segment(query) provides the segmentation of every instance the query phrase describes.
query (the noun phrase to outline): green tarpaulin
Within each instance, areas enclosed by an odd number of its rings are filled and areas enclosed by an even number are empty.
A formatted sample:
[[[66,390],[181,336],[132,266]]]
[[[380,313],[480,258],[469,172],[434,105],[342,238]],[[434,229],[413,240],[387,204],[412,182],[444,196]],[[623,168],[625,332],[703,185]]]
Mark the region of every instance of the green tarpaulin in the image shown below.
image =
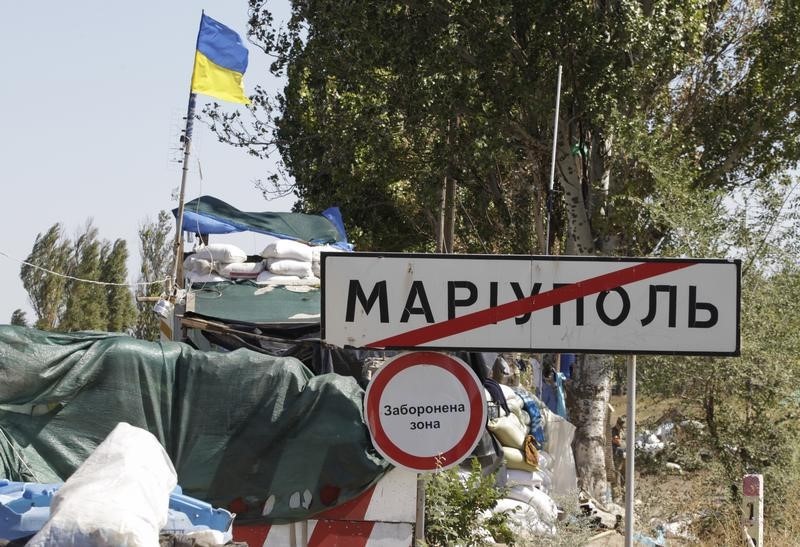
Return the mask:
[[[337,208],[328,209],[320,215],[284,212],[250,212],[242,211],[217,198],[210,196],[202,196],[184,204],[183,231],[205,234],[220,234],[244,231],[250,231],[290,239],[321,244],[347,241]],[[173,214],[177,216],[179,209],[174,209]]]
[[[294,287],[274,286],[260,286],[250,281],[221,282],[198,284],[198,288],[193,288],[193,312],[223,321],[259,324],[320,324],[320,288],[300,287],[305,292],[297,292]]]
[[[53,334],[22,327],[0,326],[0,476],[17,481],[48,482],[65,481],[116,425],[123,421],[154,433],[170,455],[185,493],[217,506],[234,508],[240,521],[260,517],[266,501],[273,495],[274,505],[266,520],[281,522],[304,519],[357,496],[380,478],[389,465],[373,450],[362,412],[363,390],[353,378],[332,374],[315,376],[297,359],[274,357],[244,349],[226,353],[202,352],[180,343],[153,343],[107,333]],[[291,508],[291,496],[304,502]]]

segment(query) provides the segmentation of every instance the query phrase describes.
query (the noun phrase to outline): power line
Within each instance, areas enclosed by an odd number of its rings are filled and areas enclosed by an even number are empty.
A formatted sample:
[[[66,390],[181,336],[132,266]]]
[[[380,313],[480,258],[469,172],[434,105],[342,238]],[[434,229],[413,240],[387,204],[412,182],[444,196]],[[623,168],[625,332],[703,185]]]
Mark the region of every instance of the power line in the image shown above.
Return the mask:
[[[51,270],[23,260],[12,257],[4,252],[0,251],[0,255],[24,265],[26,265],[53,275],[75,281],[99,285],[110,286],[130,287],[145,286],[159,284],[164,284],[171,278],[169,277],[160,280],[147,282],[127,283],[121,283],[105,282],[96,280],[84,279],[68,275]]]

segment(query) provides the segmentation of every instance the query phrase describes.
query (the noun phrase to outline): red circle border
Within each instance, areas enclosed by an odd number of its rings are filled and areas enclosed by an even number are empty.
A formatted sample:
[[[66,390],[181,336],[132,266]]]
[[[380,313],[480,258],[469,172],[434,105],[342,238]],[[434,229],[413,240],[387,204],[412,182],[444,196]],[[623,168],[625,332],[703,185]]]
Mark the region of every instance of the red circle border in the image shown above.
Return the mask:
[[[431,471],[451,467],[465,458],[476,446],[482,435],[486,420],[486,411],[483,388],[474,372],[461,359],[442,353],[426,351],[404,353],[391,360],[378,371],[368,386],[365,397],[365,415],[368,428],[378,451],[394,464],[419,471]],[[399,373],[417,365],[430,365],[437,366],[453,374],[466,391],[470,407],[470,416],[464,437],[451,448],[438,456],[417,456],[404,451],[391,440],[384,429],[380,417],[380,399],[390,380]]]

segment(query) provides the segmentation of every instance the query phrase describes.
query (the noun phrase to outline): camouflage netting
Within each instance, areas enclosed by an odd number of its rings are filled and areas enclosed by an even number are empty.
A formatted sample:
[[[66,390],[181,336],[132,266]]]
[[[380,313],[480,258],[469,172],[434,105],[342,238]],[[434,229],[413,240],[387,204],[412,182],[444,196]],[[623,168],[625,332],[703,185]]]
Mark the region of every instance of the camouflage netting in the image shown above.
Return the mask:
[[[275,523],[305,519],[354,498],[376,482],[389,466],[373,449],[362,413],[364,391],[353,378],[334,374],[314,376],[298,359],[274,357],[242,348],[229,353],[201,352],[181,343],[151,343],[120,335],[101,333],[53,334],[22,327],[0,326],[0,476],[16,481],[53,482],[65,480],[121,421],[153,432],[170,455],[185,493],[239,514],[238,521],[261,517],[265,503],[274,495],[274,507],[265,519]]]

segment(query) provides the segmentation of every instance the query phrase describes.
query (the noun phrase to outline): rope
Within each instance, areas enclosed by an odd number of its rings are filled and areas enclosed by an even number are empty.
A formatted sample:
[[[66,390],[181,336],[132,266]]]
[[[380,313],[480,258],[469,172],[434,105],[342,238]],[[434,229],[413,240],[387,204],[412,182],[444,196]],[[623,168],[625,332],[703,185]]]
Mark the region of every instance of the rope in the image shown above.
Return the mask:
[[[9,259],[56,276],[80,282],[99,285],[128,287],[145,286],[166,283],[170,278],[168,277],[161,280],[147,282],[127,283],[121,283],[105,282],[96,280],[84,279],[60,273],[31,263],[26,261],[20,260],[10,256],[0,250],[0,255],[2,255]]]
[[[25,467],[35,482],[41,482],[38,478],[35,472],[32,470],[16,447],[16,445],[2,427],[0,427],[0,431],[11,449],[21,465]]]

